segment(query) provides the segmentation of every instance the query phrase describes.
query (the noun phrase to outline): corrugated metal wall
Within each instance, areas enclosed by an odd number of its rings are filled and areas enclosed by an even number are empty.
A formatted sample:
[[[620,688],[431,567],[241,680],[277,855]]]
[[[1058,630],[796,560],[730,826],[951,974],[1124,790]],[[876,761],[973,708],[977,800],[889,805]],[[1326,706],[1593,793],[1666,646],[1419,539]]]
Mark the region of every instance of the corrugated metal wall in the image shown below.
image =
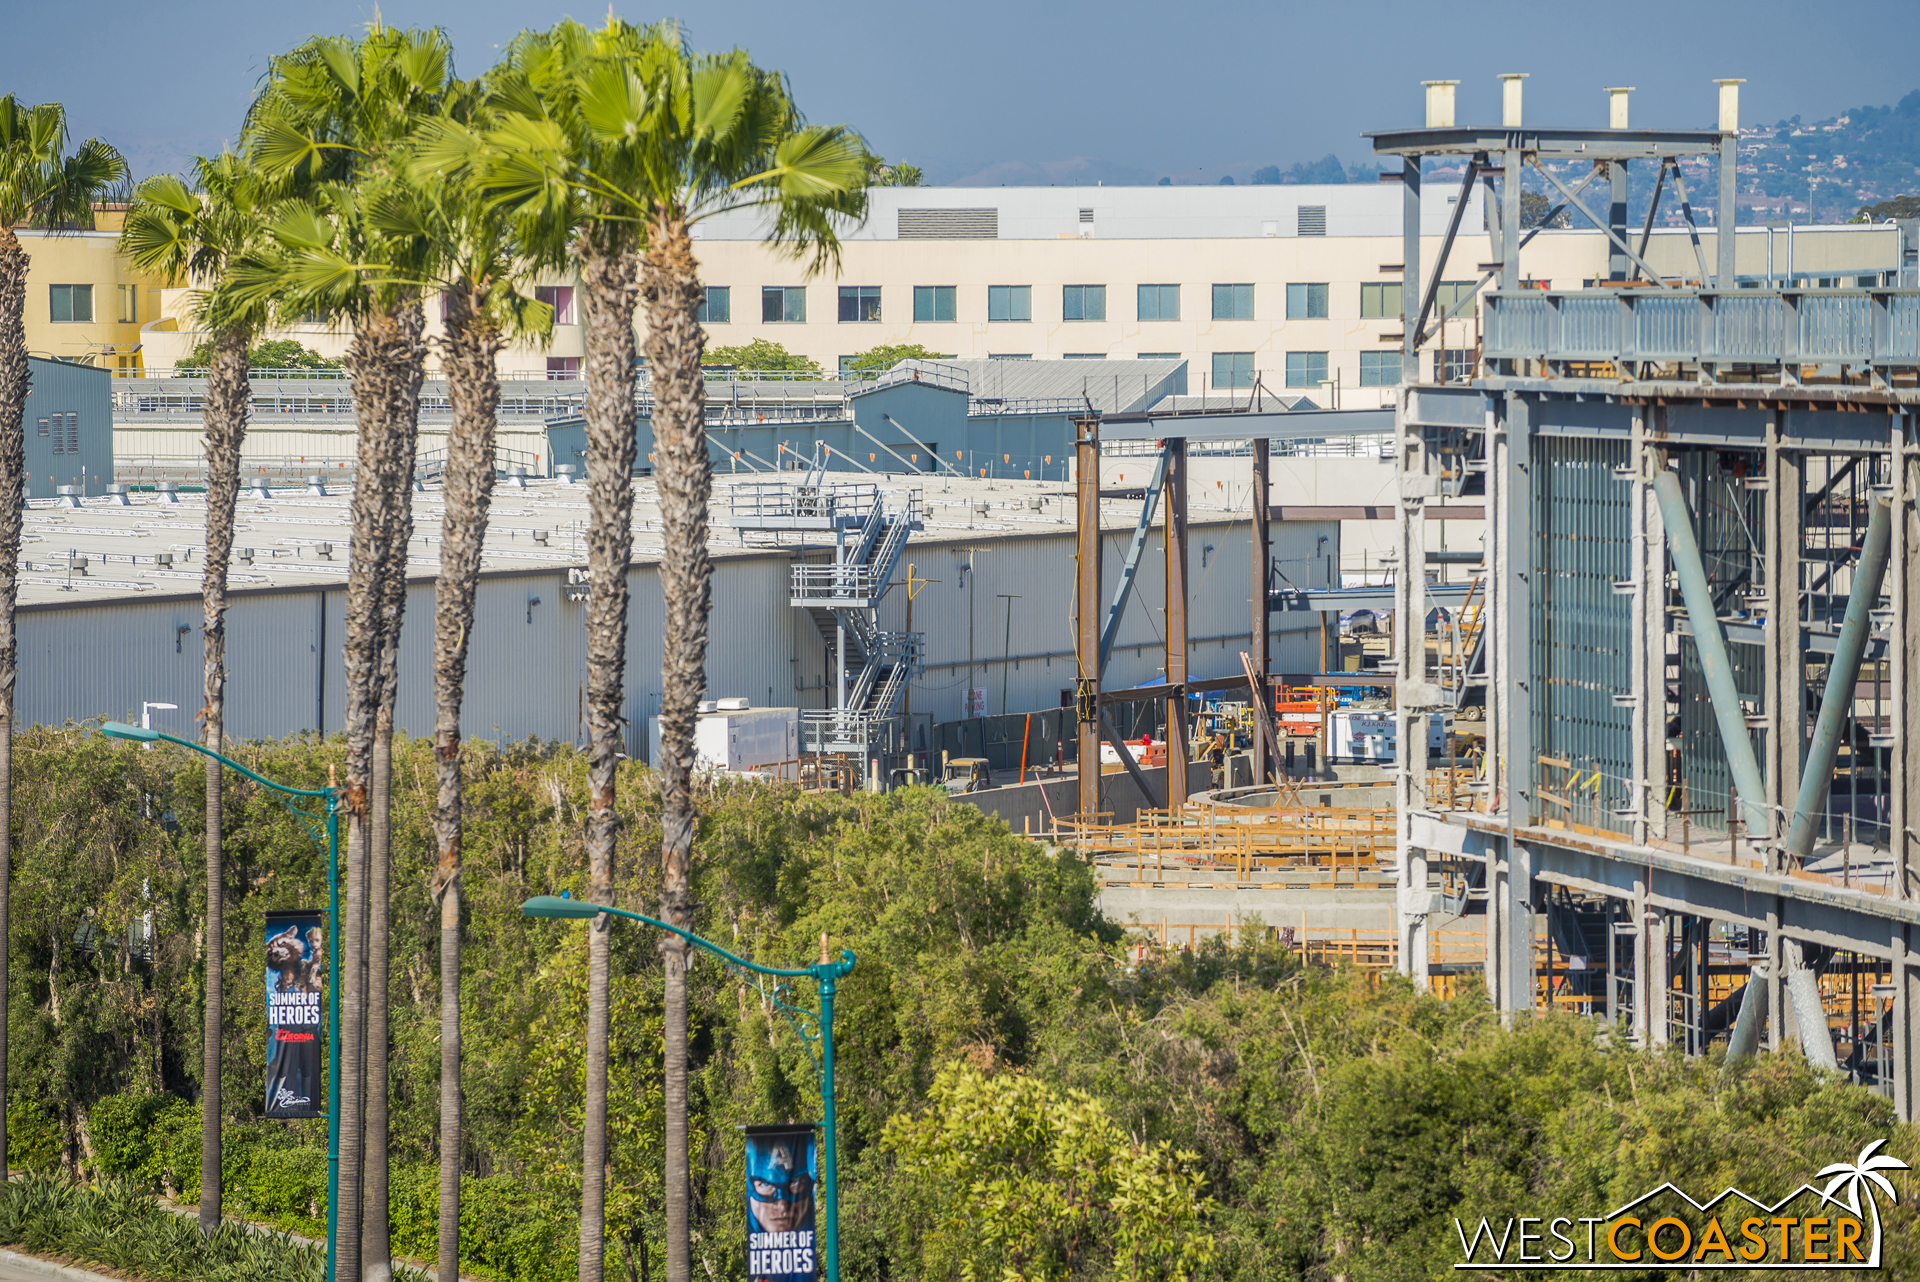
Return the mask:
[[[912,691],[912,710],[944,720],[962,716],[968,682],[986,689],[991,712],[1053,707],[1072,682],[1073,535],[1063,526],[1058,534],[913,542],[904,555],[921,577],[936,579],[915,600],[913,627],[927,634],[927,671]],[[154,714],[161,729],[191,735],[201,699],[201,606],[197,596],[26,607],[21,613],[20,715],[25,722],[138,718],[142,701],[175,702],[181,711]],[[463,720],[467,736],[577,740],[581,735],[585,669],[583,604],[569,600],[565,571],[492,575],[482,581],[476,608]],[[229,728],[237,738],[279,737],[315,728],[337,734],[344,720],[344,585],[233,594],[229,618]],[[720,557],[715,563],[708,672],[709,697],[744,696],[757,705],[829,707],[825,645],[806,614],[788,606],[789,554]],[[1195,524],[1190,531],[1190,675],[1196,679],[1235,674],[1249,631],[1249,525],[1240,521]],[[658,713],[663,606],[657,570],[649,564],[632,570],[627,680],[631,752],[643,751],[648,717]],[[1158,534],[1148,548],[1107,674],[1110,689],[1157,680],[1162,668],[1164,556]],[[411,587],[403,636],[396,723],[410,734],[431,735],[433,724],[433,585]],[[1274,525],[1275,562],[1302,565],[1313,560],[1321,537],[1337,540],[1337,522]],[[1276,634],[1272,651],[1277,671],[1312,668],[1317,630]],[[905,628],[906,591],[897,585],[880,606],[882,627]],[[1117,579],[1128,535],[1108,533],[1107,590]]]

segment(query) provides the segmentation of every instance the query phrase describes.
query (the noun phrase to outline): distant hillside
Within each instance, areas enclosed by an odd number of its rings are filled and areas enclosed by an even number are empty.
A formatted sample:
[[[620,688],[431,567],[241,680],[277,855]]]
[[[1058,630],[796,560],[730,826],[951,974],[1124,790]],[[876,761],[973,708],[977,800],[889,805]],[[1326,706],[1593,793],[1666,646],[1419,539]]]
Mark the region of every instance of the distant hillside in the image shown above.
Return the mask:
[[[1741,131],[1740,202],[1744,209],[1750,202],[1782,214],[1795,210],[1805,215],[1810,180],[1816,218],[1829,221],[1849,217],[1863,206],[1920,191],[1920,89],[1905,95],[1895,107],[1860,106],[1823,121],[1804,123],[1799,117]]]

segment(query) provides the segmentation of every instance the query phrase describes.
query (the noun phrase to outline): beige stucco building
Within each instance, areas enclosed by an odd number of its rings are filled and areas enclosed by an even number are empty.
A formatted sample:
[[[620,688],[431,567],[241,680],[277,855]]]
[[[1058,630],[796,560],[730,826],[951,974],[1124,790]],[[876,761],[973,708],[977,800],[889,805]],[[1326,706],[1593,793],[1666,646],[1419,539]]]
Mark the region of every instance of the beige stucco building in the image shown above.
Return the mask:
[[[735,346],[766,338],[833,371],[848,358],[882,344],[915,344],[963,358],[1090,359],[1174,357],[1188,362],[1188,391],[1264,388],[1307,393],[1324,406],[1384,405],[1399,374],[1402,192],[1397,181],[1369,185],[1147,188],[879,188],[863,224],[844,230],[839,267],[809,278],[804,263],[765,242],[766,221],[751,210],[719,216],[697,226],[710,346]],[[156,372],[168,370],[202,338],[191,326],[189,292],[128,273],[105,231],[34,238],[27,334],[34,352]],[[1785,233],[1743,228],[1738,245],[1739,274],[1892,271],[1900,264],[1899,232],[1893,226],[1801,228],[1790,243]],[[1526,248],[1522,262],[1529,282],[1571,289],[1606,275],[1608,242],[1598,231],[1542,231]],[[560,318],[548,346],[516,345],[500,357],[504,373],[534,379],[576,377],[584,350],[572,283],[556,276],[541,287]],[[1443,268],[1439,304],[1446,306],[1481,278],[1493,255],[1477,200]],[[1478,343],[1477,309],[1469,302],[1422,359],[1468,364]],[[1655,231],[1646,256],[1661,271],[1696,277],[1696,254],[1686,231]],[[1433,272],[1452,210],[1450,198],[1425,200],[1422,265]],[[60,285],[90,286],[93,322],[53,320]],[[348,334],[317,325],[295,325],[284,333],[329,356],[344,353]],[[1700,234],[1705,261],[1714,261],[1713,231]],[[438,306],[428,306],[429,332],[439,330]]]
[[[27,349],[32,355],[120,370],[142,368],[142,328],[162,316],[162,293],[166,280],[133,270],[117,249],[123,211],[103,208],[95,213],[95,230],[53,232],[19,229],[15,232],[30,260],[24,322]]]

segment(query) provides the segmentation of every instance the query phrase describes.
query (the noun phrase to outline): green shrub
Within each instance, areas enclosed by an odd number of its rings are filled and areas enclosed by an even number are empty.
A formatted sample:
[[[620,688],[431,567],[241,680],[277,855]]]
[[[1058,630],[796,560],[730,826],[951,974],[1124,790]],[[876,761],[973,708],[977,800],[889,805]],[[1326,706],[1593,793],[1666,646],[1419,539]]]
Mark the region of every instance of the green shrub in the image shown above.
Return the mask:
[[[35,1172],[52,1172],[59,1166],[63,1145],[60,1123],[53,1111],[36,1102],[15,1098],[7,1103],[8,1162],[14,1169]]]

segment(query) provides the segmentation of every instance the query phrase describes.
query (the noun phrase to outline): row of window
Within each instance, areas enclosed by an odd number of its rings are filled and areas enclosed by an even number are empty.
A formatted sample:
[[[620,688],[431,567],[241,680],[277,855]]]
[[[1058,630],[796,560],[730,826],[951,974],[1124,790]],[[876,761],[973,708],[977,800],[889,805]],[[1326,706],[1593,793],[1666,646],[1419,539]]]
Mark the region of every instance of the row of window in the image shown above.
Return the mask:
[[[49,300],[48,317],[50,323],[92,323],[95,317],[94,298],[94,286],[90,284],[54,284],[49,286]],[[138,287],[133,285],[116,286],[118,305],[118,323],[129,324],[138,322]]]
[[[1218,388],[1245,388],[1253,386],[1256,377],[1255,352],[1224,352],[1211,354],[1211,386]],[[1328,378],[1329,358],[1328,352],[1286,352],[1284,370],[1285,385],[1290,388],[1315,389]],[[1361,387],[1386,387],[1398,384],[1401,373],[1401,354],[1396,351],[1362,351],[1359,355],[1359,382]],[[1471,375],[1472,355],[1471,351],[1436,352],[1435,380],[1456,381]],[[581,360],[574,357],[547,357],[546,370],[549,379],[574,380],[580,378]],[[1064,353],[1062,360],[1106,360],[1106,353]],[[1178,352],[1141,352],[1137,359],[1180,359]],[[1031,360],[1030,353],[995,353],[989,359]],[[842,373],[854,357],[841,357]],[[40,435],[47,436],[47,421],[42,419]]]
[[[807,321],[807,289],[803,286],[763,286],[761,323],[803,323]],[[1060,317],[1064,321],[1105,321],[1108,317],[1107,285],[1063,285]],[[988,322],[1024,322],[1033,320],[1031,285],[992,285],[987,288]],[[1182,315],[1180,284],[1148,284],[1136,288],[1136,316],[1139,321],[1179,321]],[[882,321],[882,289],[878,286],[838,286],[838,321],[845,324]],[[912,320],[916,323],[951,322],[957,320],[957,286],[914,286]],[[1329,317],[1329,283],[1288,283],[1285,288],[1285,319],[1323,319]],[[1210,311],[1212,320],[1255,320],[1253,283],[1211,285]],[[1402,285],[1382,282],[1360,285],[1360,317],[1398,320],[1401,310]],[[705,325],[731,322],[731,287],[709,286],[698,314]],[[1444,312],[1472,294],[1473,282],[1442,282],[1436,294],[1436,307]],[[567,288],[566,318],[557,323],[571,323],[571,290]]]
[[[80,453],[78,413],[58,413],[38,419],[38,437],[49,440],[53,455]]]

